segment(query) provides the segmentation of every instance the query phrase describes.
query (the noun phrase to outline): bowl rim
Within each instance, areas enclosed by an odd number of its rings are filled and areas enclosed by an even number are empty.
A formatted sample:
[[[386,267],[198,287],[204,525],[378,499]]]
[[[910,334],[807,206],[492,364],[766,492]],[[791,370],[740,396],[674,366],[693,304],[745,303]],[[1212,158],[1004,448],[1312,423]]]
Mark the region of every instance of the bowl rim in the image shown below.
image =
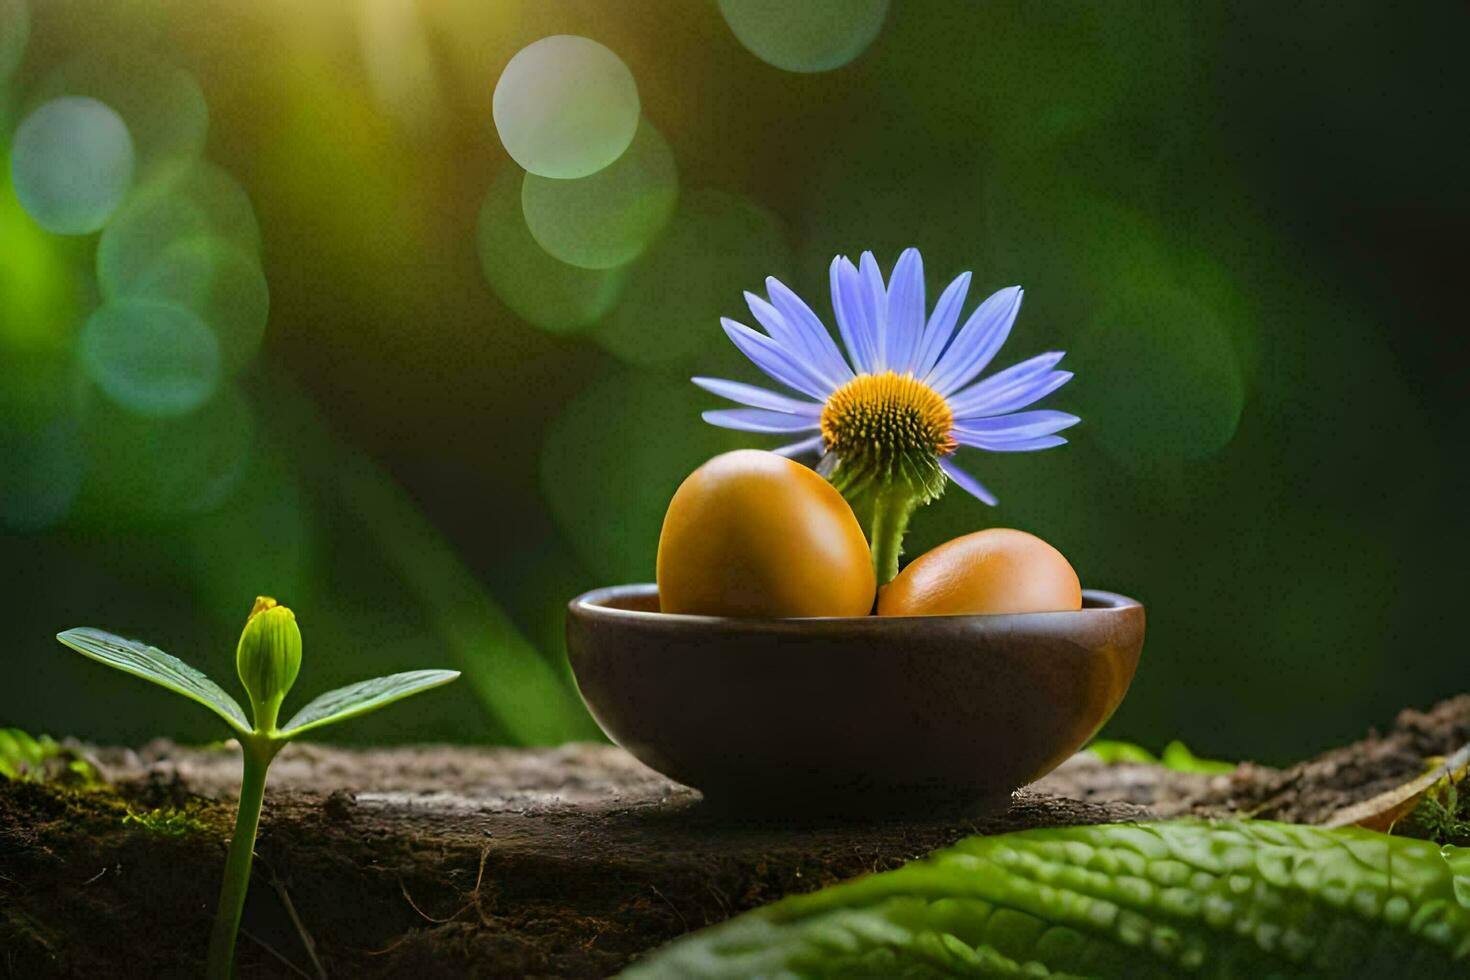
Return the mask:
[[[756,618],[727,617],[629,609],[606,604],[613,599],[657,595],[656,583],[633,583],[592,589],[577,596],[568,603],[568,614],[611,622],[717,627],[721,628],[796,629],[836,628],[891,629],[901,625],[912,629],[916,623],[985,624],[1000,628],[1010,623],[1020,626],[1046,619],[1075,619],[1114,616],[1145,607],[1140,601],[1121,594],[1103,590],[1082,589],[1084,604],[1082,609],[1011,613],[926,615],[920,616],[879,616]]]

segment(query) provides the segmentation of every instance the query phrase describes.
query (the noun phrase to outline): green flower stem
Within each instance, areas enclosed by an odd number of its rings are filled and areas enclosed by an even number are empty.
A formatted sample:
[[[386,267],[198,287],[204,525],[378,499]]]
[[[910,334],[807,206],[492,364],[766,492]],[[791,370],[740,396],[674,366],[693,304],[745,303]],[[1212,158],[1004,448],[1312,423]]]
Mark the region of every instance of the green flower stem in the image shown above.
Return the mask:
[[[873,514],[869,530],[869,540],[874,569],[879,587],[891,581],[898,573],[903,538],[911,516],[918,503],[916,496],[906,487],[888,485],[872,493]]]
[[[248,888],[255,844],[269,764],[284,743],[263,734],[252,738],[241,738],[244,750],[243,772],[236,825],[228,854],[208,951],[206,974],[207,980],[230,980],[236,940]]]

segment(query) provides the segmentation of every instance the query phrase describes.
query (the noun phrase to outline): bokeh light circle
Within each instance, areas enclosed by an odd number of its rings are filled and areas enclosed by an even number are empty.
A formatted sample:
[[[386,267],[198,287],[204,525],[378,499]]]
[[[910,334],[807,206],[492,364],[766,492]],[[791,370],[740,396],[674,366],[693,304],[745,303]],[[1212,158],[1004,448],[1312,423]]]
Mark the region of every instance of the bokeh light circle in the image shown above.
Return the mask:
[[[749,435],[707,425],[700,417],[700,409],[709,407],[709,399],[687,382],[624,371],[591,386],[573,399],[553,422],[542,447],[541,484],[554,517],[577,556],[605,582],[652,581],[657,544],[667,504],[683,478],[713,455],[750,444]]]
[[[178,239],[166,247],[152,267],[127,288],[127,296],[165,301],[192,311],[212,329],[220,348],[224,370],[229,374],[244,368],[258,351],[265,331],[269,309],[269,288],[258,259],[233,242],[213,236]]]
[[[125,122],[133,142],[138,179],[144,180],[155,174],[187,166],[202,155],[207,136],[209,117],[207,102],[200,84],[190,73],[143,50],[108,43],[70,57],[45,76],[37,88],[41,100],[73,95],[95,98],[116,111]]]
[[[94,312],[83,329],[80,348],[82,365],[88,376],[117,404],[142,416],[161,417],[188,414],[203,405],[216,390],[221,378],[221,349],[212,331],[195,313],[174,304],[146,299],[120,299],[107,302]]]
[[[200,160],[182,172],[169,174],[137,189],[104,230],[97,248],[97,277],[105,295],[125,294],[139,279],[151,272],[167,249],[180,240],[207,237],[229,241],[250,255],[259,254],[260,232],[248,195],[233,178],[215,165]]]
[[[527,173],[522,184],[522,204],[525,221],[534,239],[551,255],[569,264],[592,269],[611,269],[636,259],[660,233],[672,213],[678,197],[678,175],[672,151],[658,130],[644,118],[628,150],[612,164],[590,176],[576,180],[558,180]]]
[[[710,352],[740,360],[721,329],[720,316],[750,322],[742,291],[764,292],[765,277],[772,276],[789,283],[793,258],[779,221],[767,211],[746,199],[711,189],[696,189],[683,195],[669,229],[632,268],[621,300],[595,333],[600,343],[622,360],[635,365],[666,368],[699,366],[702,371],[716,368]]]
[[[547,178],[572,179],[588,176],[615,162],[631,144],[639,123],[640,105],[636,82],[626,65],[610,49],[586,37],[558,35],[540,39],[519,51],[504,68],[493,95],[493,117],[501,139],[508,153],[527,171]]]
[[[1077,363],[1086,367],[1074,397],[1091,433],[1107,454],[1134,472],[1146,471],[1162,462],[1208,458],[1221,450],[1232,440],[1242,415],[1246,385],[1243,370],[1225,321],[1189,292],[1158,282],[1147,291],[1133,290],[1099,315],[1078,346]]]
[[[55,234],[89,234],[101,228],[123,200],[131,184],[134,167],[134,150],[127,127],[118,113],[100,101],[87,97],[67,96],[44,103],[25,118],[16,131],[11,152],[11,171],[15,193],[25,211],[43,228]]]
[[[719,7],[726,22],[741,44],[757,57],[771,65],[791,72],[810,73],[828,71],[846,65],[860,55],[876,38],[882,27],[889,8],[889,0],[726,0],[719,0]]]
[[[624,270],[590,270],[569,265],[547,254],[527,229],[521,207],[521,173],[507,166],[497,178],[488,193],[480,211],[477,234],[482,271],[494,291],[506,305],[521,318],[547,331],[568,332],[583,329],[598,321],[617,301],[624,279]]]

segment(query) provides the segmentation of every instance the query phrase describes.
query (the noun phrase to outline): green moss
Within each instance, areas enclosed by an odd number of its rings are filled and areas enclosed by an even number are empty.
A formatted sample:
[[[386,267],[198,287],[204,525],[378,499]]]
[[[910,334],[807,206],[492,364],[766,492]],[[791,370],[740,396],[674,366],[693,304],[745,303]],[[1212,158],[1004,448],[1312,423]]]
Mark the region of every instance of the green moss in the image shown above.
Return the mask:
[[[129,807],[121,822],[126,826],[137,825],[152,833],[175,837],[207,832],[210,828],[197,804],[192,802],[180,807],[160,807],[147,810],[136,810]]]
[[[1470,846],[1470,792],[1461,792],[1461,785],[1451,780],[1446,780],[1427,792],[1414,813],[1413,822],[1424,831],[1426,836],[1437,843]]]

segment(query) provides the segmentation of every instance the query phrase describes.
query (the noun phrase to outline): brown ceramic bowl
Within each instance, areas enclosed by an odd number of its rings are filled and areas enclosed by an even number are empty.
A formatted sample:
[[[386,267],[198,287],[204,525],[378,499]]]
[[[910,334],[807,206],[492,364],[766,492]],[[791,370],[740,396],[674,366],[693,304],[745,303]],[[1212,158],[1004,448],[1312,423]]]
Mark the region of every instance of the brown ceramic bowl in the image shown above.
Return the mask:
[[[570,602],[567,626],[569,657],[584,700],[605,733],[647,765],[720,803],[745,808],[795,807],[885,809],[995,801],[1048,772],[1085,744],[1120,705],[1136,669],[1144,637],[1144,608],[1132,599],[1103,591],[1085,591],[1082,610],[1030,614],[758,620],[659,613],[656,586],[649,584],[597,589]]]

